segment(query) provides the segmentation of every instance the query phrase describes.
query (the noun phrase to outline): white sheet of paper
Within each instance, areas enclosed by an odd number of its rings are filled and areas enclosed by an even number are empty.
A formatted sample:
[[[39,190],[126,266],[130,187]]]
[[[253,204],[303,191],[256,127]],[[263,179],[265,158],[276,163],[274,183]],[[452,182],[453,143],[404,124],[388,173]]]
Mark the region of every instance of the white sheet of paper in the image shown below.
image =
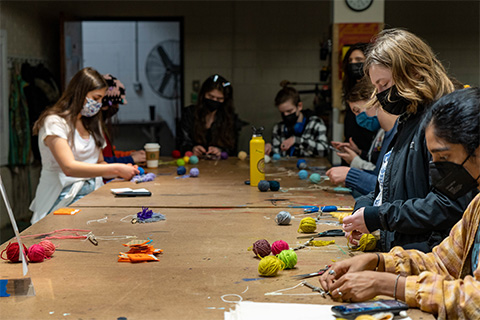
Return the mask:
[[[114,189],[110,189],[112,193],[116,194],[126,192],[150,192],[147,189],[143,188],[136,189],[126,188],[118,188]]]

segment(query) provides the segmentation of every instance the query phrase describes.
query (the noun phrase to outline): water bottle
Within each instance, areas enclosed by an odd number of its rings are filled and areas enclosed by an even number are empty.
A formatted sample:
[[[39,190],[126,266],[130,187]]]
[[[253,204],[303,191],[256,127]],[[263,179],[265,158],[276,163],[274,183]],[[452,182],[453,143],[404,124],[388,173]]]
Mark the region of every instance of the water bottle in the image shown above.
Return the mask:
[[[256,128],[252,125],[253,133],[252,137],[250,141],[250,185],[255,187],[258,186],[259,181],[265,179],[265,164],[264,160],[265,150],[265,142],[262,136],[263,128],[264,127]]]

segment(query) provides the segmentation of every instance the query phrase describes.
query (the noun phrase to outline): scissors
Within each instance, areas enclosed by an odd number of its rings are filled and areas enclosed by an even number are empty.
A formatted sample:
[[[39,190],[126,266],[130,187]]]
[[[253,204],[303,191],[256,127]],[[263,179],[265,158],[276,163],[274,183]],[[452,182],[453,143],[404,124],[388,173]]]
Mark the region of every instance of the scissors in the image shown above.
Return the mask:
[[[333,230],[329,230],[322,232],[321,232],[315,235],[312,235],[298,236],[297,239],[306,238],[328,237],[343,236],[345,236],[345,234],[342,229],[331,229]]]
[[[332,266],[330,265],[326,265],[325,268],[323,268],[319,270],[316,272],[304,274],[296,275],[292,276],[295,277],[297,279],[304,279],[308,278],[322,275],[325,272]]]

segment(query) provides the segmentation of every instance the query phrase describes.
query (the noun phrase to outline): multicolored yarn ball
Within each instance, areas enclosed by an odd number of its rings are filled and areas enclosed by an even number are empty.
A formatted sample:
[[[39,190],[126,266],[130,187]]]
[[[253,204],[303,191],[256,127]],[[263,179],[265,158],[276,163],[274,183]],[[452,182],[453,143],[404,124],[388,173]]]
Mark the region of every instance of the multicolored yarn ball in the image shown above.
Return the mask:
[[[271,246],[271,250],[273,255],[277,255],[284,250],[288,250],[289,248],[289,247],[288,243],[282,240],[278,240],[278,241],[273,242]]]
[[[291,218],[291,214],[287,211],[280,211],[277,215],[275,219],[275,222],[279,225],[286,225],[290,224]]]
[[[184,156],[183,159],[185,163],[189,163],[189,161],[190,157],[186,156]]]
[[[314,218],[310,217],[306,217],[306,218],[301,219],[299,227],[298,232],[308,233],[312,233],[315,232],[316,228],[316,222]]]
[[[190,151],[186,151],[184,155],[184,156],[191,157],[193,154],[194,153]]]
[[[306,160],[302,159],[300,159],[298,160],[296,165],[298,169],[304,169],[308,166],[306,164]]]
[[[258,188],[261,192],[265,192],[268,191],[270,187],[270,183],[266,180],[260,180],[257,187],[258,187]]]
[[[45,249],[45,255],[46,257],[50,257],[54,254],[56,247],[51,241],[47,240],[43,240],[38,244],[41,246]]]
[[[221,159],[224,160],[228,159],[228,153],[224,151],[222,152],[221,153]]]
[[[284,250],[282,251],[277,255],[278,259],[285,263],[285,269],[290,269],[294,268],[297,263],[297,255],[294,250],[290,249],[288,250]]]
[[[247,153],[244,151],[240,151],[237,156],[238,156],[239,159],[243,161],[244,160],[247,158]]]
[[[276,181],[270,180],[272,181],[267,181],[269,182],[269,186],[271,191],[278,191],[280,188],[280,183],[277,181]]]
[[[321,175],[317,173],[314,173],[310,175],[309,179],[312,183],[317,184],[321,182],[322,180]]]
[[[281,155],[277,153],[273,154],[272,160],[273,159],[275,161],[276,161],[281,159]]]
[[[253,245],[252,249],[255,255],[258,256],[263,257],[268,256],[271,252],[271,247],[268,241],[264,239],[260,239],[262,240],[257,240]]]
[[[145,170],[141,167],[138,167],[139,175],[144,175],[145,174]]]
[[[12,243],[9,243],[6,248],[2,251],[0,255],[3,260],[8,260],[12,262],[18,262],[19,260],[19,255],[20,251],[19,248],[19,244],[16,242]],[[28,254],[28,250],[25,245],[23,245],[24,249],[24,252],[27,257]],[[3,257],[4,252],[6,252],[6,258]]]
[[[198,177],[199,173],[199,169],[197,168],[192,168],[190,171],[190,177]]]
[[[178,159],[176,162],[177,166],[184,166],[185,165],[185,161],[182,159]]]
[[[184,175],[186,172],[186,168],[184,166],[180,166],[178,167],[177,168],[177,175]]]
[[[172,157],[175,159],[177,159],[181,157],[181,152],[178,150],[173,150],[172,153]]]
[[[277,275],[278,271],[283,270],[285,267],[285,263],[275,256],[268,256],[266,257],[261,259],[260,263],[259,261],[258,271],[261,276],[268,276],[268,277]]]
[[[28,258],[30,262],[43,262],[46,256],[45,250],[44,247],[38,244],[34,244],[29,248],[28,253]]]
[[[194,155],[192,155],[189,160],[190,164],[197,164],[199,161],[198,157]]]
[[[270,163],[271,161],[271,157],[267,155],[265,155],[264,158],[264,163]]]
[[[308,178],[308,171],[304,170],[300,170],[298,173],[299,178],[302,180],[304,180]]]

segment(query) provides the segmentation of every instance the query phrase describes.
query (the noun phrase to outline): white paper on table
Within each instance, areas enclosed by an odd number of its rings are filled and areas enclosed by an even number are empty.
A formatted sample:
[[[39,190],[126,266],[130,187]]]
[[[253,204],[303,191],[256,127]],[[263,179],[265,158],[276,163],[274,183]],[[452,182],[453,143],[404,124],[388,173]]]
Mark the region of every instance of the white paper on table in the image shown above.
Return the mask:
[[[110,189],[112,193],[117,194],[127,192],[149,192],[147,189],[143,188],[135,189],[127,188],[117,188],[113,189]]]

